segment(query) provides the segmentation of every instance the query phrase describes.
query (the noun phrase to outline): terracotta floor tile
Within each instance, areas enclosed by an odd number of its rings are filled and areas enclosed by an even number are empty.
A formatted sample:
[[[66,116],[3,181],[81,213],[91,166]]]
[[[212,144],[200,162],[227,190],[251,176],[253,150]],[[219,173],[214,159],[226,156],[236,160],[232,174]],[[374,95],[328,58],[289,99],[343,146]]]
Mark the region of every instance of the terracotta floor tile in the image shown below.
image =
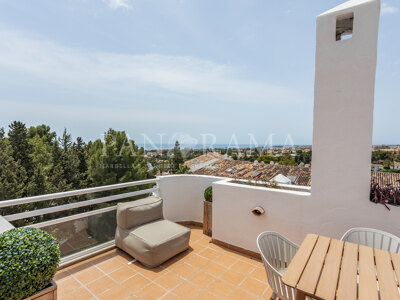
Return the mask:
[[[119,249],[117,249],[117,255],[117,259],[126,264],[134,259],[134,258],[130,256],[130,255]]]
[[[227,269],[220,265],[215,263],[216,262],[210,262],[210,263],[204,266],[201,270],[205,272],[215,276],[217,277],[223,273],[223,272],[227,270]]]
[[[97,296],[98,295],[113,287],[116,283],[111,279],[107,276],[104,276],[100,278],[86,285],[86,286],[91,292]]]
[[[240,260],[241,260],[250,264],[257,266],[260,264],[260,261],[257,259],[256,258],[245,255],[241,255]]]
[[[196,297],[200,299],[212,299],[216,297],[225,297],[228,292],[233,298],[262,296],[267,299],[272,291],[268,287],[264,268],[261,262],[248,256],[212,243],[211,238],[203,235],[201,228],[192,227],[191,231],[190,248],[166,262],[162,266],[150,269],[137,262],[127,265],[134,259],[122,250],[116,248],[101,254],[57,272],[55,279],[58,285],[58,295],[60,300],[70,299],[77,300],[93,297],[93,294],[99,295],[100,299],[108,299],[112,300],[122,298],[127,294],[129,299],[139,299],[137,292],[144,298],[153,297],[160,297],[164,299],[184,299]],[[150,293],[152,287],[157,292]],[[83,297],[77,296],[78,292],[82,293]],[[86,284],[86,286],[92,293],[87,290],[82,284]]]
[[[245,279],[240,285],[241,288],[249,292],[258,296],[262,296],[263,293],[267,287],[267,283],[263,283],[253,278],[249,277]]]
[[[213,250],[221,253],[224,253],[225,248],[223,248],[223,247],[213,243],[210,243],[210,245],[208,247]]]
[[[237,289],[233,291],[233,293],[226,299],[237,300],[250,300],[257,299],[257,297],[251,295],[246,292],[241,290],[242,289]]]
[[[222,298],[226,298],[228,295],[232,293],[232,292],[235,288],[235,286],[229,283],[217,279],[217,280],[213,282],[210,286],[207,287],[207,290],[216,295]]]
[[[69,293],[77,289],[82,287],[82,285],[72,277],[70,277],[57,283],[57,288],[58,292],[60,295]]]
[[[78,272],[77,271],[74,275],[75,278],[85,285],[105,275],[104,272],[103,272],[96,267],[94,266]]]
[[[121,283],[126,280],[138,273],[134,270],[134,269],[127,266],[124,266],[108,274],[111,278],[115,280],[116,282]]]
[[[206,248],[206,246],[198,243],[190,243],[190,247],[196,252],[198,252]]]
[[[231,249],[225,248],[223,248],[223,253],[227,255],[231,256],[238,259],[242,259],[240,258],[244,255],[240,253]]]
[[[62,294],[58,292],[58,299],[63,300],[78,300],[76,299],[83,300],[88,300],[93,298],[93,296],[86,288],[82,287],[77,289],[69,293],[62,293]]]
[[[184,280],[173,273],[171,272],[162,276],[155,280],[156,283],[168,290],[170,290],[177,286],[177,285],[183,281]]]
[[[130,295],[131,292],[127,289],[126,288],[119,285],[115,285],[110,289],[99,295],[98,298],[101,300],[121,299],[122,300],[126,298]],[[77,299],[73,299],[75,300],[79,299],[78,297]]]
[[[162,300],[176,300],[181,299],[177,297],[179,296],[176,296],[170,293],[165,294],[162,298],[159,299]]]
[[[195,254],[195,253],[194,249],[190,247],[190,248],[180,253],[173,257],[178,261],[178,262],[183,261],[190,258],[191,257]]]
[[[118,258],[114,257],[112,257],[98,264],[95,265],[106,273],[109,273],[115,270],[120,268],[127,264],[122,263]]]
[[[251,274],[250,272],[250,276],[261,281],[266,283],[268,282],[267,279],[266,272],[264,268],[256,268]]]
[[[135,268],[136,271],[145,277],[151,280],[155,280],[155,279],[160,277],[165,274],[168,273],[168,270],[164,268],[159,267],[151,268],[143,267],[143,266],[140,268]]]
[[[242,261],[238,261],[232,265],[231,268],[232,269],[238,272],[248,274],[253,271],[256,267],[255,266]]]
[[[67,278],[71,275],[70,274],[66,269],[64,269],[59,271],[55,274],[54,279],[54,281],[57,282]]]
[[[208,238],[202,238],[197,241],[195,242],[201,245],[208,246],[210,245],[210,240],[212,239]]]
[[[225,266],[227,268],[231,267],[232,265],[238,261],[238,259],[233,257],[229,255],[221,255],[218,259],[214,261],[216,263]]]
[[[200,271],[199,272],[194,275],[194,276],[190,278],[190,281],[194,283],[202,288],[205,288],[212,283],[215,279],[216,278],[204,272]]]
[[[183,262],[174,268],[173,268],[171,272],[186,279],[187,279],[193,276],[195,272],[197,272],[199,269],[188,264]]]
[[[100,254],[96,256],[89,259],[87,260],[90,262],[94,264],[100,264],[102,263],[118,256],[118,252],[117,249],[113,249],[111,250]]]
[[[151,282],[151,281],[147,279],[141,275],[139,274],[137,274],[131,277],[127,280],[122,283],[122,287],[123,286],[130,290],[130,291],[135,293],[136,292],[143,288],[143,287]]]
[[[264,299],[270,299],[273,292],[271,288],[269,286],[264,292],[263,296],[261,297]]]
[[[189,264],[195,267],[200,268],[201,268],[210,262],[210,260],[206,258],[196,255],[185,261]]]
[[[199,252],[199,256],[200,255],[207,258],[211,260],[217,259],[221,254],[221,253],[208,247],[203,250]]]
[[[201,300],[207,300],[220,299],[214,295],[210,293],[206,290],[205,290],[201,292],[192,299]]]
[[[93,266],[93,263],[89,261],[84,261],[73,265],[66,268],[66,270],[72,274],[74,274],[81,271],[91,267]]]
[[[180,263],[180,261],[174,257],[170,259],[163,263],[161,266],[165,268],[172,268]]]
[[[179,297],[179,298],[184,299],[191,299],[193,296],[194,295],[198,294],[201,290],[199,287],[190,282],[186,281],[184,281],[184,282],[176,287],[171,292]]]
[[[153,283],[149,284],[151,285],[148,285],[144,288],[138,292],[135,293],[140,299],[145,300],[153,300],[161,298],[163,295],[167,293],[168,292],[157,285]]]
[[[219,278],[235,285],[239,285],[244,279],[246,276],[245,274],[239,273],[230,269],[229,269],[219,277]]]

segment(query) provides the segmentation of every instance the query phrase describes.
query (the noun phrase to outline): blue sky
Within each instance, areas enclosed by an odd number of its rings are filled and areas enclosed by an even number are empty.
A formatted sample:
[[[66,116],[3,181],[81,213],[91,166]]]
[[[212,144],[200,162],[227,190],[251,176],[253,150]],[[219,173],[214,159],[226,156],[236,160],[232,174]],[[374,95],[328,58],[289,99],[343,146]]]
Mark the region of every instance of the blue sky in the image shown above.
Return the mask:
[[[86,140],[99,138],[103,132],[109,128],[124,130],[139,143],[143,142],[143,133],[155,142],[159,141],[158,133],[164,134],[164,140],[186,135],[200,141],[202,133],[213,133],[217,138],[217,143],[229,143],[234,133],[239,143],[249,143],[250,132],[261,145],[274,133],[274,144],[284,143],[289,133],[295,144],[311,144],[312,122],[316,15],[343,2],[339,0],[276,1],[254,0],[238,1],[192,0],[78,0],[62,1],[0,0],[0,127],[5,127],[14,120],[21,120],[29,125],[48,124],[60,134],[65,126],[74,137],[81,136]],[[382,1],[375,103],[374,143],[400,143],[399,117],[400,105],[400,0]]]

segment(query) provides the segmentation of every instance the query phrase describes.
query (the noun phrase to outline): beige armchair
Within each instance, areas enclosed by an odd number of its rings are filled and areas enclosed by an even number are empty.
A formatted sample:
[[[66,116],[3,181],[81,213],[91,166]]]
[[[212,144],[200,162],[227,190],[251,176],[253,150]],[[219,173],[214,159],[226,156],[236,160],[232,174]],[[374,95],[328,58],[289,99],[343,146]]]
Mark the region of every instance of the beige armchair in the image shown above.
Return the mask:
[[[117,206],[117,225],[115,238],[116,246],[123,250],[139,261],[147,267],[154,267],[159,265],[174,256],[185,250],[189,247],[190,229],[170,221],[164,219],[162,207],[163,203],[162,198],[153,196],[147,198],[125,203],[119,203]]]

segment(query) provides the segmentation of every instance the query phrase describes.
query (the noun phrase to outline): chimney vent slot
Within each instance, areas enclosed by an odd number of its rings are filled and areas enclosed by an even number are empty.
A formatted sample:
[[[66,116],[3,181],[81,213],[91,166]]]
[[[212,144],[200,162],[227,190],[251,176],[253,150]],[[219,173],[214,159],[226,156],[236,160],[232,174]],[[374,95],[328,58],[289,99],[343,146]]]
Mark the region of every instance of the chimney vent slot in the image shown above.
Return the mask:
[[[336,21],[336,41],[338,41],[348,39],[352,37],[353,30],[353,26],[354,14],[352,11],[351,13],[349,13],[337,16]]]

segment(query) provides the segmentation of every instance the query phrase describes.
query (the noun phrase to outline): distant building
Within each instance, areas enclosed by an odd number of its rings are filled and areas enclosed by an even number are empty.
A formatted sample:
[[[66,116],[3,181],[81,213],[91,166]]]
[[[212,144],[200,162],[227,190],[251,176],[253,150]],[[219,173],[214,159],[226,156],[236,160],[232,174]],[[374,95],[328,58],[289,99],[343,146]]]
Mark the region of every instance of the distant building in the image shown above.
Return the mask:
[[[256,161],[252,162],[228,159],[217,153],[211,152],[184,163],[191,169],[193,174],[215,176],[242,179],[249,179],[253,180],[261,178],[266,181],[275,181],[281,184],[289,184],[305,186],[311,186],[311,169],[310,164],[299,164],[299,166],[292,166],[280,165],[277,163],[263,164]],[[396,173],[378,172],[381,165],[376,165],[377,171],[371,173],[371,179],[384,188],[388,183],[395,187],[400,186],[400,173]]]
[[[400,173],[380,172],[371,172],[371,180],[379,184],[380,187],[387,187],[385,186],[390,185],[393,187],[399,187],[400,189]]]
[[[382,166],[384,165],[378,164],[371,164],[371,169],[373,172],[377,172],[384,167]]]
[[[220,158],[213,156],[209,156],[210,153],[196,158],[184,163],[191,169],[193,174],[206,175],[245,179],[257,179],[262,178],[265,180],[270,180],[279,175],[278,179],[282,179],[285,183],[289,183],[287,179],[283,179],[283,176],[289,179],[291,184],[307,186],[311,185],[311,168],[307,167],[289,166],[280,165],[276,163],[274,164],[269,164],[236,160],[226,159],[224,157]],[[279,181],[278,183],[284,183]]]
[[[192,173],[198,170],[199,169],[206,167],[222,159],[226,159],[224,155],[219,154],[221,153],[213,152],[208,152],[208,153],[195,158],[187,161],[183,164],[188,167]]]

